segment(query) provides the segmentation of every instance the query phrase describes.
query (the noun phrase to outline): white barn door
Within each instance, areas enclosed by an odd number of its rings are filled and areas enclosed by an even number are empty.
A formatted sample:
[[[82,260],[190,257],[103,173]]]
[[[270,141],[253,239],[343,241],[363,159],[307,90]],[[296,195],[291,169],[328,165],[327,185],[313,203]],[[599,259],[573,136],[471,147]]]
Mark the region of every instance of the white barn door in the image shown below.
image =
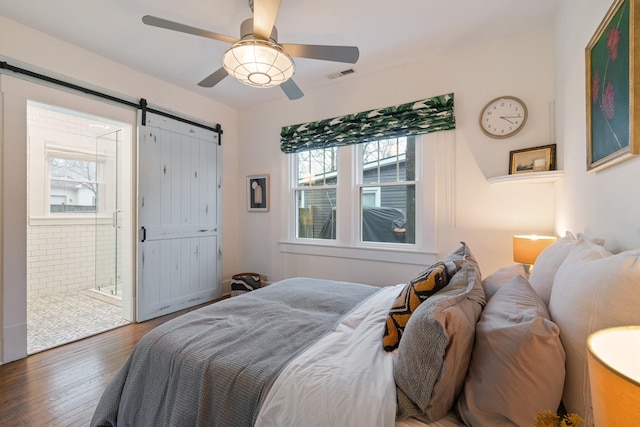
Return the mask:
[[[142,126],[139,116],[138,152],[139,156],[138,222],[139,228],[138,259],[138,276],[136,298],[136,320],[140,322],[221,297],[222,286],[221,259],[221,166],[217,133],[147,112],[146,117],[146,126]]]

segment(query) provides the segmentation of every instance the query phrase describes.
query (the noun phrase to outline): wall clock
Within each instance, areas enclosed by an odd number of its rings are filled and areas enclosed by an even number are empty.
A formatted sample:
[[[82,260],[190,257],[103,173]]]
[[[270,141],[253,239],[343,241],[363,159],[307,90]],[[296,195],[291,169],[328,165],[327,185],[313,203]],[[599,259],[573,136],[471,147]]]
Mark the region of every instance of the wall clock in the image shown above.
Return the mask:
[[[510,96],[502,96],[490,101],[482,110],[480,116],[480,127],[487,136],[494,138],[506,138],[512,136],[522,129],[526,122],[528,113],[526,106],[523,101],[518,98]]]

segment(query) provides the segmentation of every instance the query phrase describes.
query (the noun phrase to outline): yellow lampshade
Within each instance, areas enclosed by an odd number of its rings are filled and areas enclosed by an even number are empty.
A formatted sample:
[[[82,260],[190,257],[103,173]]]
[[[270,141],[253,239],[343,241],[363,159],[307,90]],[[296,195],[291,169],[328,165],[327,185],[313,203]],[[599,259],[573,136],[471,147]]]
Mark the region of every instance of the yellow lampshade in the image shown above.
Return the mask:
[[[537,257],[543,250],[554,242],[557,238],[550,236],[524,235],[513,236],[513,261],[523,264],[533,265]]]
[[[601,330],[590,335],[587,340],[588,352],[588,365],[595,426],[617,427],[640,426],[640,326],[629,326]]]

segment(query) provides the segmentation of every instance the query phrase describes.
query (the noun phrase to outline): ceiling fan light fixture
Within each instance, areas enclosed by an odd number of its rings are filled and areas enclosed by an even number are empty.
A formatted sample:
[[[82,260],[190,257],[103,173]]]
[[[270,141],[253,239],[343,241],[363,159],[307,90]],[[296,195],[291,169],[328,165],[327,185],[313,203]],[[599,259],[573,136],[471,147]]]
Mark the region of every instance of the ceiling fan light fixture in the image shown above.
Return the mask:
[[[270,41],[250,38],[241,40],[233,44],[224,54],[222,58],[222,64],[227,73],[246,85],[264,88],[277,86],[283,83],[293,76],[295,69],[292,58],[278,45]]]

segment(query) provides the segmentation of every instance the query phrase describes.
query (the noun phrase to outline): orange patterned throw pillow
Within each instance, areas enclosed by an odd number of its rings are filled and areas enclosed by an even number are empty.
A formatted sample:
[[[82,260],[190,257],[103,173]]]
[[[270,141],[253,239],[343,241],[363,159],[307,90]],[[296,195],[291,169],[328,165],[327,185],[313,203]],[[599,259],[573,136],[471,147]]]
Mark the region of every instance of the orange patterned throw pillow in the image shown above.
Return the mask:
[[[394,302],[387,317],[383,339],[383,346],[386,351],[390,352],[394,350],[398,347],[404,329],[408,322],[411,315],[423,301],[440,290],[449,282],[446,265],[442,262],[438,262],[421,273],[407,284],[403,289]]]

